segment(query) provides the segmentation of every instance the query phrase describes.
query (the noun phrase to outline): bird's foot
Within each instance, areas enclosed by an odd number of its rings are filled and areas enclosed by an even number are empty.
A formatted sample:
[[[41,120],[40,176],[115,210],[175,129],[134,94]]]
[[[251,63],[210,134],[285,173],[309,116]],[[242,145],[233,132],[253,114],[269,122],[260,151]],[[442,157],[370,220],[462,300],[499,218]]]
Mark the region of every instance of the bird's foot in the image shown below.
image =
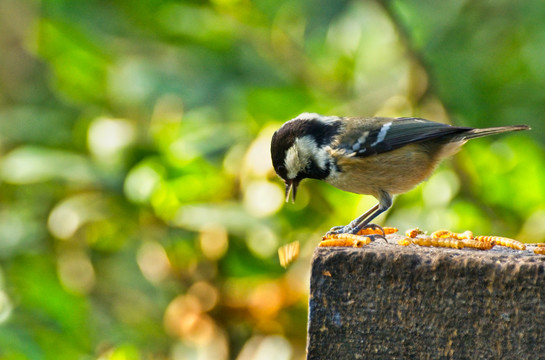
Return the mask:
[[[385,234],[386,236],[384,229],[380,226],[376,224],[371,223],[363,226],[358,226],[353,229],[353,233],[363,235],[381,235],[379,236],[385,239]]]
[[[352,228],[348,225],[344,226],[335,226],[330,229],[325,235],[326,237],[330,235],[337,234],[347,233],[351,233],[350,231]]]
[[[325,235],[326,237],[330,235],[337,234],[356,234],[370,237],[373,241],[377,238],[381,238],[386,240],[384,231],[381,226],[374,224],[369,224],[362,226],[357,226],[353,227],[350,223],[349,225],[332,227]]]

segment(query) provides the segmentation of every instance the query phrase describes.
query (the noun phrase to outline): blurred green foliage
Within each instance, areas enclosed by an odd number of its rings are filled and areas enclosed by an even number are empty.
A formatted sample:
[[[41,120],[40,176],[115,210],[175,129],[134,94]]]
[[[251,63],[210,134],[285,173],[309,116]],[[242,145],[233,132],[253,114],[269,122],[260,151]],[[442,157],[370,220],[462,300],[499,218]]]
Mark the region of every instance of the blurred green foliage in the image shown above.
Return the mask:
[[[542,65],[545,37],[545,3],[538,1],[316,1],[227,0],[197,1],[3,1],[0,7],[0,356],[4,359],[303,359],[305,350],[309,258],[322,233],[334,225],[344,224],[373,204],[374,199],[341,192],[317,181],[303,182],[296,204],[283,205],[283,186],[272,171],[269,153],[270,135],[280,124],[304,111],[341,115],[421,116],[433,120],[473,126],[487,126],[523,123],[533,126],[533,132],[473,141],[419,188],[397,199],[393,209],[378,220],[403,229],[416,226],[430,230],[445,228],[511,236],[524,241],[545,241],[545,163],[544,159],[545,69]],[[301,257],[286,272],[278,265],[277,247],[297,239],[302,243]]]

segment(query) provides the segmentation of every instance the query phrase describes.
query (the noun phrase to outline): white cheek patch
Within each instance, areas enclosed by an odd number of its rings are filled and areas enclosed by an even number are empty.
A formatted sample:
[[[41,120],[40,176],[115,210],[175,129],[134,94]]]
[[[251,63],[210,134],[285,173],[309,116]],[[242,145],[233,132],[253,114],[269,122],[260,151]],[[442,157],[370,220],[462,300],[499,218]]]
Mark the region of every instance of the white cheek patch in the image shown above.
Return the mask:
[[[299,173],[305,166],[301,161],[296,143],[287,150],[285,160],[285,166],[287,170],[287,175],[288,179],[292,179],[296,177],[297,173]]]
[[[293,145],[286,151],[285,164],[287,171],[287,176],[289,179],[293,179],[301,172],[305,170],[312,159],[320,169],[325,169],[327,161],[327,154],[325,149],[319,148],[311,136],[304,136],[304,137],[296,139]]]

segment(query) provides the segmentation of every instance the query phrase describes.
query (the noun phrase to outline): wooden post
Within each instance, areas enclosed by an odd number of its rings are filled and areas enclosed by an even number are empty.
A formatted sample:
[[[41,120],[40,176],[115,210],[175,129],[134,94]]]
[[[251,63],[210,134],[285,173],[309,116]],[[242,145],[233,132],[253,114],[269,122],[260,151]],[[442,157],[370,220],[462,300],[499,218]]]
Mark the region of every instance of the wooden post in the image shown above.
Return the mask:
[[[415,246],[405,247],[376,241],[362,248],[316,248],[313,257],[310,290],[307,359],[350,359],[437,358],[530,359],[545,358],[545,256],[533,254],[532,250],[518,251],[497,247],[489,251],[466,249],[427,248]]]

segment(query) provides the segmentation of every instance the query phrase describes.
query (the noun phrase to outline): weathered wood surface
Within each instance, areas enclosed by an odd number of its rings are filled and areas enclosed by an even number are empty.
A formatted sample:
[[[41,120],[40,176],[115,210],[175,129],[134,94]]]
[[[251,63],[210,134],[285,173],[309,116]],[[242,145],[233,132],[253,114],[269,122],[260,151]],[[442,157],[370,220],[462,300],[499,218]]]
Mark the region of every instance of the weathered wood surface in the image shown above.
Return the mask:
[[[530,246],[526,252],[497,247],[489,251],[466,249],[429,248],[413,246],[407,247],[376,241],[362,248],[317,248],[313,255],[309,305],[308,346],[308,359],[331,359],[410,358],[545,359],[545,256],[534,254]]]

